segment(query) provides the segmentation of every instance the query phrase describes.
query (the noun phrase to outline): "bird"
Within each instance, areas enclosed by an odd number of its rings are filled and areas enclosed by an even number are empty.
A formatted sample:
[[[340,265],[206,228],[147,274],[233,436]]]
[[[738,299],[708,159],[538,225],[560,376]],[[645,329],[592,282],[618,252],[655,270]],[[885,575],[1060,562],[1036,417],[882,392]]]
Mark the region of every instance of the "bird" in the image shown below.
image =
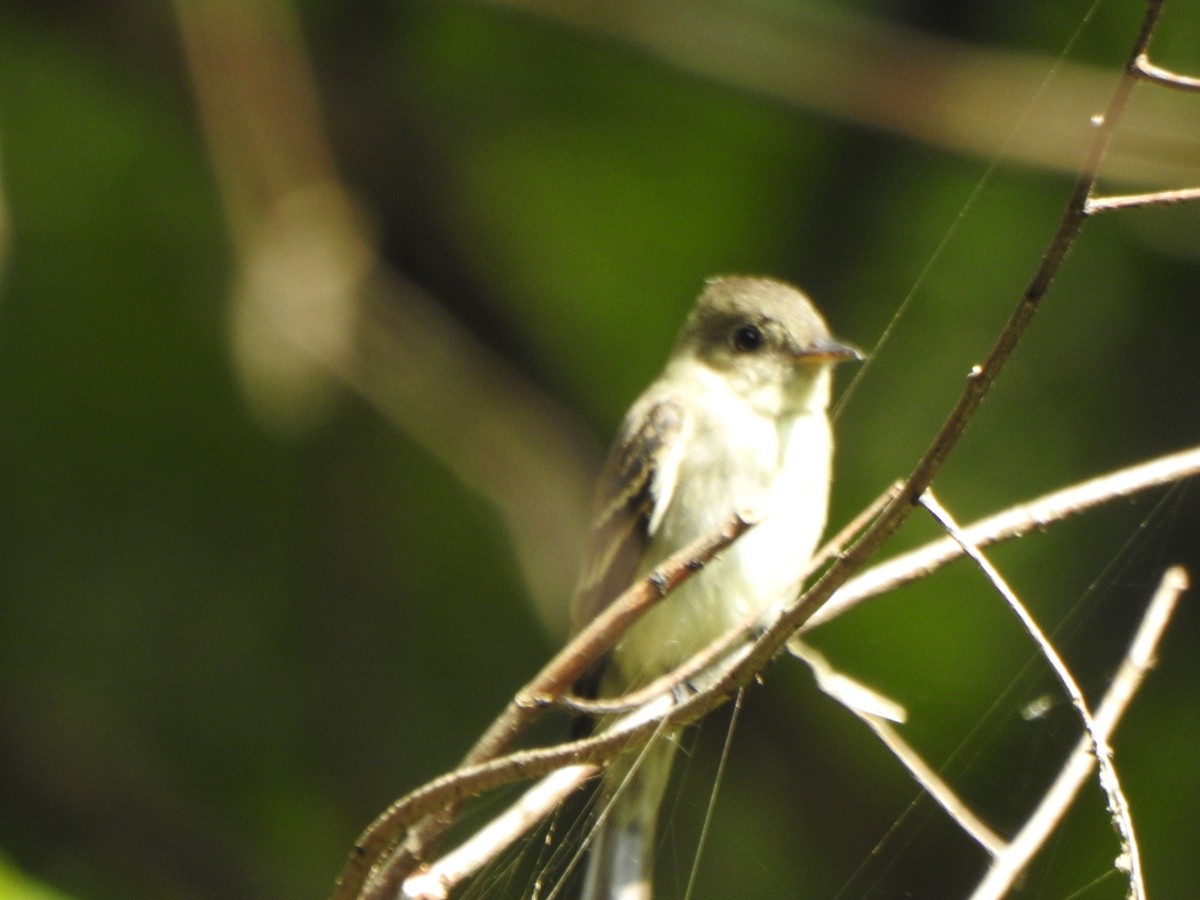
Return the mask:
[[[752,275],[708,278],[661,373],[630,407],[598,480],[586,553],[572,603],[572,631],[577,633],[619,595],[673,553],[727,522],[735,512],[752,510],[760,522],[702,570],[641,616],[576,687],[582,695],[608,697],[633,690],[672,670],[733,627],[769,612],[791,597],[821,537],[827,513],[834,442],[829,415],[832,371],[837,363],[863,358],[855,348],[833,338],[821,314],[801,290],[779,280]],[[659,807],[667,788],[679,734],[660,734],[645,750],[620,757],[606,769],[599,789],[605,810],[590,845],[581,900],[649,900],[653,892],[653,865]]]

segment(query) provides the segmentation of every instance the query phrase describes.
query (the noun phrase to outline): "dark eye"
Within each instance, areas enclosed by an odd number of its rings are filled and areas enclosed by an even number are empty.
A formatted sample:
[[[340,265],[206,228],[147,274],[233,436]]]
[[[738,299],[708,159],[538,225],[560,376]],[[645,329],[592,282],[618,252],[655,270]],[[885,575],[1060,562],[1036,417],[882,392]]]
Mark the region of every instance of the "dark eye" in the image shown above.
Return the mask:
[[[766,338],[758,326],[751,324],[747,324],[738,328],[733,334],[733,346],[737,351],[745,353],[756,351],[762,346]]]

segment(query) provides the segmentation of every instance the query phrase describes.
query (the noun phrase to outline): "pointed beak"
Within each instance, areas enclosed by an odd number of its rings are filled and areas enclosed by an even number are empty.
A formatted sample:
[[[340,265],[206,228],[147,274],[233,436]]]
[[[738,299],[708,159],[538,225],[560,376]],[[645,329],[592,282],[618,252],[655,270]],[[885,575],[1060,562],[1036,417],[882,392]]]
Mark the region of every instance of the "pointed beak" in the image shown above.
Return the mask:
[[[829,338],[823,338],[807,345],[797,354],[798,358],[808,361],[833,363],[864,360],[864,356],[858,349],[851,345]]]

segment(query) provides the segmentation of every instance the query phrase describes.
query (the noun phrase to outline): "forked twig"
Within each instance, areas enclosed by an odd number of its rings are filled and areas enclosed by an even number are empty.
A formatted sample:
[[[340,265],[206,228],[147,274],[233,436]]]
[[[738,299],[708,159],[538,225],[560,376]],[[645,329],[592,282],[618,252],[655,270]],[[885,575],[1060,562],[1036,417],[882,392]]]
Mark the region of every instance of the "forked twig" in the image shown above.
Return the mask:
[[[1052,524],[1089,511],[1118,498],[1128,498],[1152,488],[1182,481],[1200,474],[1200,450],[1198,446],[1114,471],[1016,505],[1002,512],[967,526],[964,530],[969,542],[981,548],[1019,537]],[[947,537],[888,560],[851,580],[807,622],[802,631],[807,631],[827,622],[872,598],[924,577],[963,555],[961,545]]]
[[[1101,165],[1138,79],[1133,62],[1148,53],[1151,38],[1162,13],[1162,0],[1150,0],[1127,61],[1102,116],[1096,117],[1096,128],[1059,225],[1017,305],[983,362],[972,369],[960,396],[930,444],[906,480],[897,499],[887,507],[859,540],[834,562],[822,577],[765,633],[753,652],[724,678],[721,688],[729,691],[745,683],[779,651],[792,633],[796,633],[823,604],[877,551],[904,522],[925,490],[929,487],[1028,328],[1069,249],[1087,217],[1087,203],[1094,190]]]
[[[881,715],[876,707],[880,704],[875,697],[866,705],[858,699],[859,687],[856,683],[854,695],[848,697],[846,691],[829,687],[847,678],[834,669],[823,654],[807,644],[793,642],[788,648],[812,669],[819,687],[867,725],[937,803],[950,815],[952,819],[993,857],[1005,850],[1006,842],[961,800],[935,769],[924,761],[891,723],[902,720],[900,716],[893,714]]]
[[[701,538],[670,558],[623,594],[555,656],[514,698],[448,778],[462,772],[474,772],[510,748],[521,733],[548,709],[572,684],[614,644],[635,619],[698,571],[715,555],[755,524],[748,515],[735,514],[719,531]],[[407,842],[402,854],[395,854],[389,865],[399,879],[408,876],[400,857],[415,865],[423,856],[424,847],[436,840],[452,820],[453,804],[480,791],[470,788],[445,804],[423,807],[420,814],[441,813],[405,834],[416,821],[406,801],[415,795],[410,794],[384,812],[363,832],[350,853],[335,886],[334,900],[358,897],[380,857],[395,850],[402,838]],[[533,777],[545,772],[530,772]]]
[[[1138,845],[1130,816],[1128,802],[1121,787],[1107,739],[1100,732],[1080,687],[1067,666],[1026,607],[996,569],[977,547],[971,544],[948,512],[929,489],[921,498],[921,503],[981,570],[1017,616],[1054,672],[1080,717],[1093,754],[1099,765],[1101,786],[1107,796],[1113,823],[1122,840],[1124,855],[1128,862],[1129,900],[1143,900],[1145,892]]]
[[[1083,735],[1059,775],[1034,812],[1004,852],[994,860],[988,872],[969,900],[998,900],[1007,894],[1030,860],[1062,818],[1091,773],[1097,761],[1092,751],[1093,736]],[[1181,593],[1188,588],[1188,574],[1180,567],[1172,567],[1165,572],[1118,672],[1096,712],[1094,719],[1095,734],[1106,744],[1146,675],[1155,664],[1157,648]]]

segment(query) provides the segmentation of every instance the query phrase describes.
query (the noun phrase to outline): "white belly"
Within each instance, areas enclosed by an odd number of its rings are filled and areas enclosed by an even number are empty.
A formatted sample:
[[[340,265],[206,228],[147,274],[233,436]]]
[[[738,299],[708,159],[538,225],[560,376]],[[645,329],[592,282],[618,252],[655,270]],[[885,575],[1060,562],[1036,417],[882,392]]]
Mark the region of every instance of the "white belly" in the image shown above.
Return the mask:
[[[794,416],[777,427],[773,421],[740,408],[710,410],[710,415],[697,417],[680,466],[670,502],[657,523],[642,573],[700,536],[725,523],[734,512],[747,511],[763,517],[758,525],[639,620],[616,647],[613,658],[627,688],[663,675],[730,629],[788,599],[809,560],[824,528],[828,496],[831,447],[829,424],[823,410]],[[715,422],[722,429],[719,435],[702,433]]]

